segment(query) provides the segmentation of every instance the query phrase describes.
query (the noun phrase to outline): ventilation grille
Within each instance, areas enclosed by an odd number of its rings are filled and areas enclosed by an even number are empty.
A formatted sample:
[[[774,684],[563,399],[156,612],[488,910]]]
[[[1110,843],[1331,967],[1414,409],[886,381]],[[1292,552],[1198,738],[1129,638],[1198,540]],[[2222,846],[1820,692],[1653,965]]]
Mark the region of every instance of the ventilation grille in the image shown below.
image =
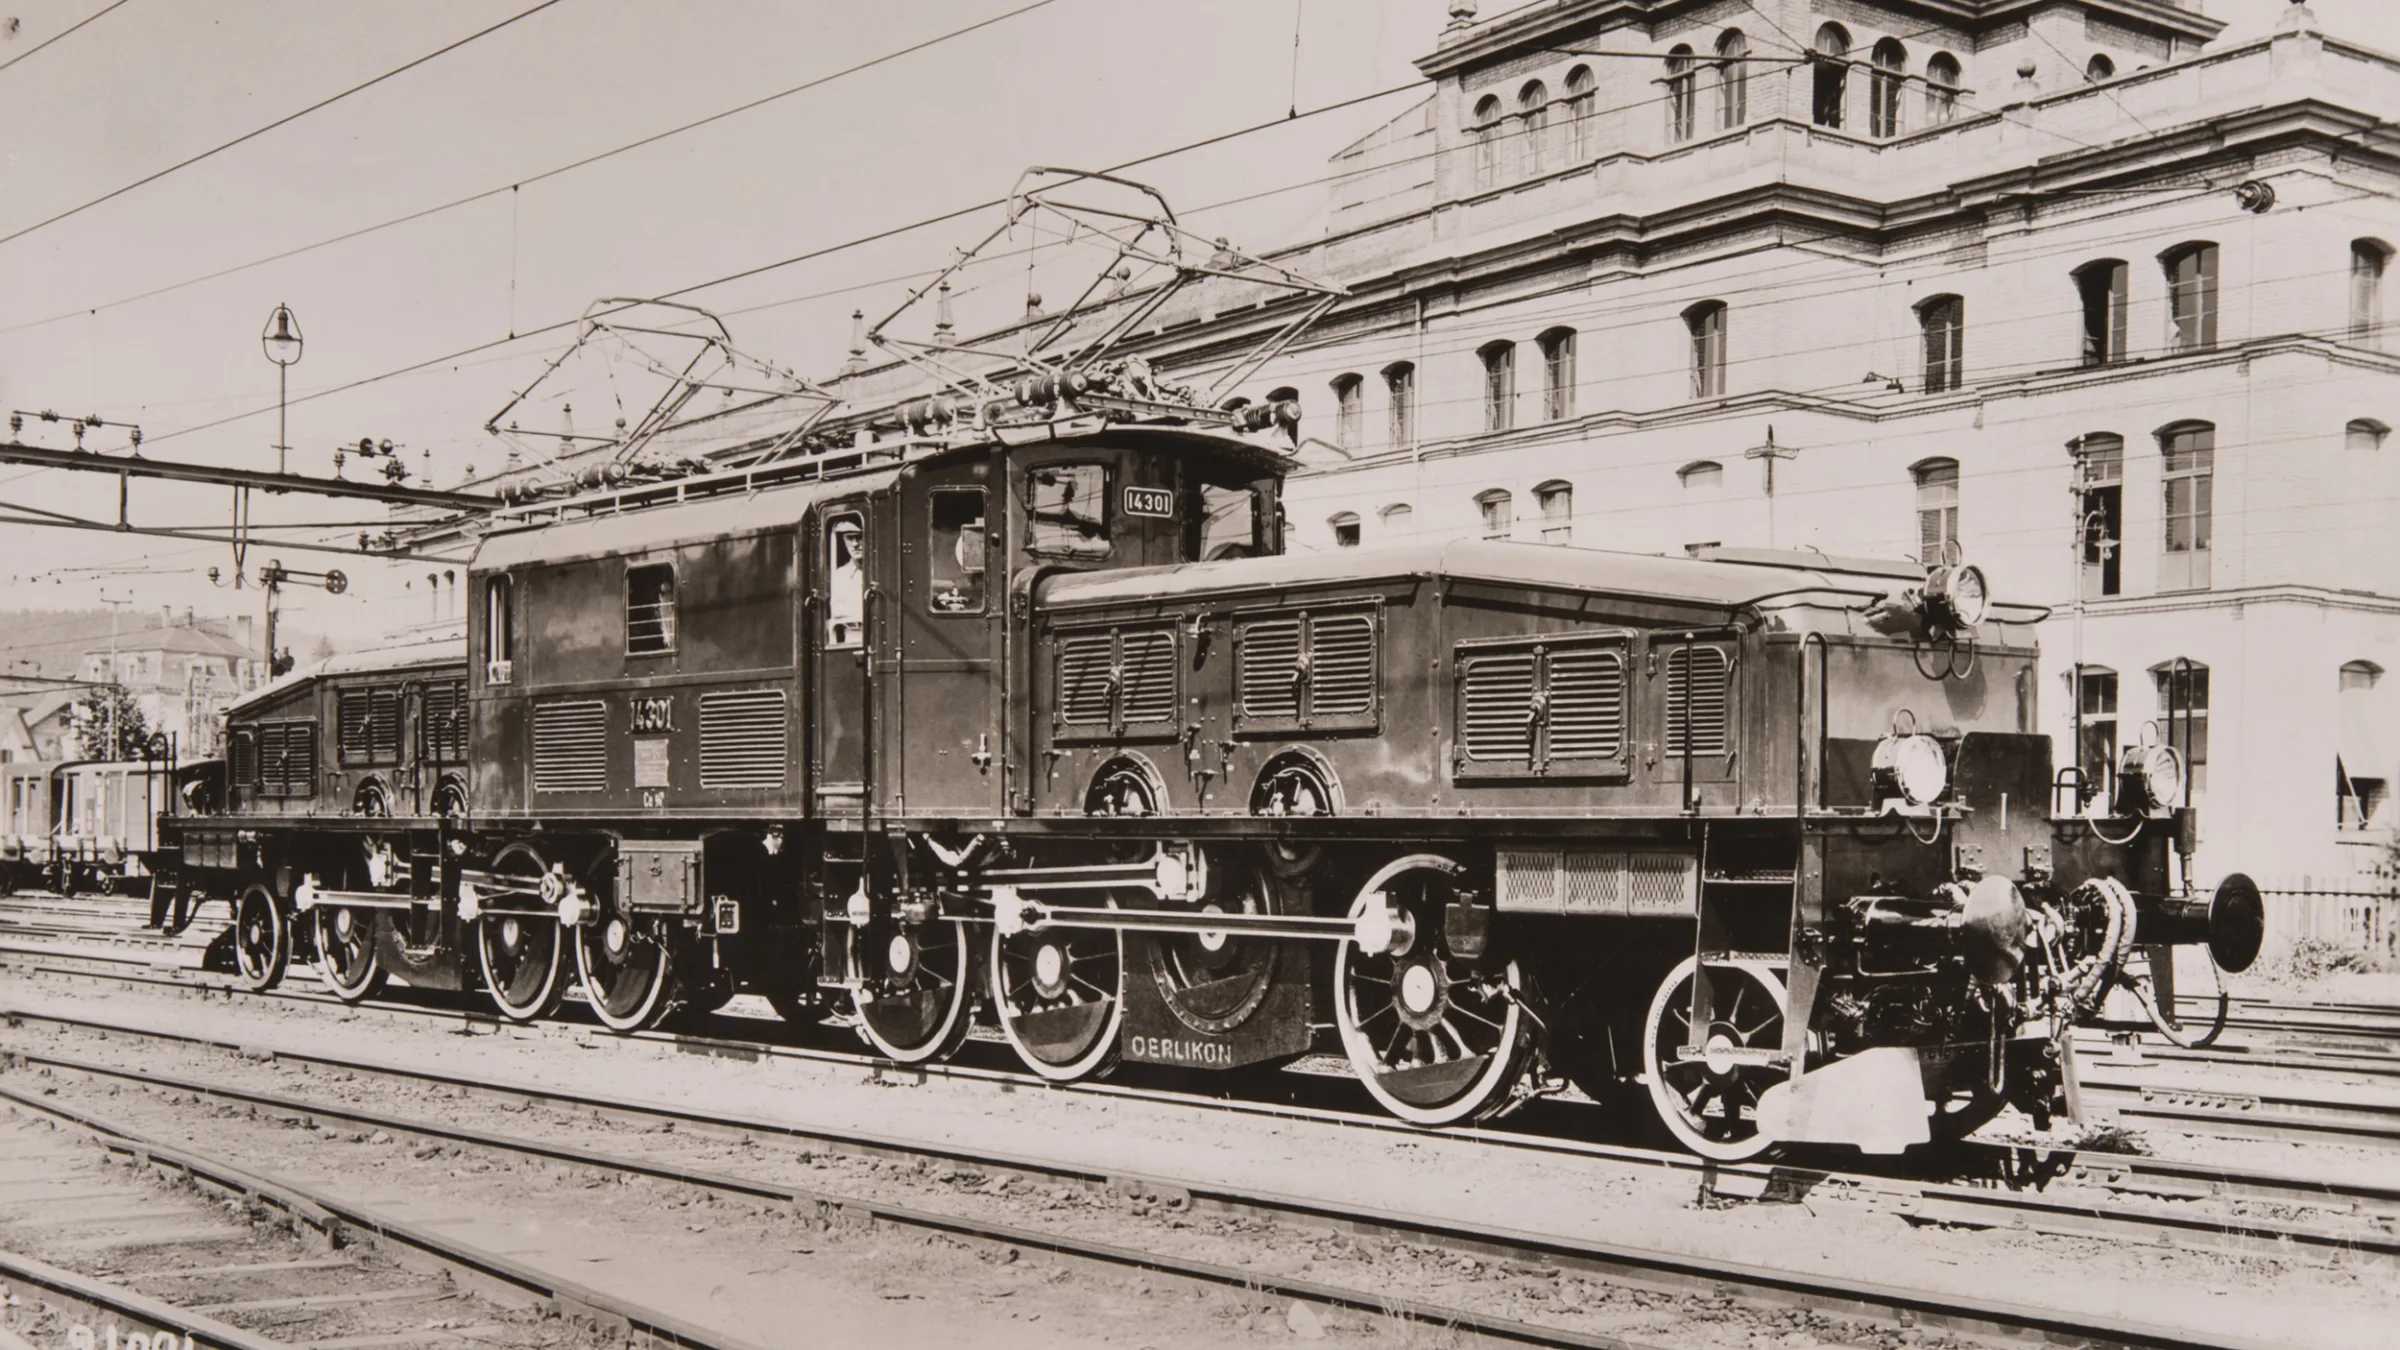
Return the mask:
[[[1461,674],[1462,726],[1467,757],[1479,761],[1528,761],[1532,758],[1531,712],[1536,676],[1534,654],[1529,651],[1469,657]]]
[[[466,712],[465,685],[464,680],[432,683],[427,687],[423,700],[424,737],[428,756],[438,762],[456,762],[464,759],[466,736]]]
[[[1622,754],[1625,741],[1625,661],[1617,651],[1586,648],[1554,652],[1548,657],[1547,756],[1552,759],[1614,759]]]
[[[699,780],[703,789],[774,789],[784,787],[789,759],[786,699],[783,690],[769,690],[710,693],[699,698]]]
[[[1112,704],[1112,637],[1103,633],[1070,638],[1059,645],[1059,681],[1058,718],[1063,725],[1102,727],[1110,725]]]
[[[260,790],[268,796],[297,796],[313,794],[315,787],[315,759],[316,727],[310,722],[263,723],[258,729],[258,761]]]
[[[1171,633],[1157,630],[1122,633],[1121,683],[1122,721],[1127,724],[1168,722],[1176,717],[1175,643]]]
[[[1300,682],[1295,678],[1303,650],[1303,628],[1300,620],[1292,619],[1252,623],[1242,631],[1240,688],[1242,713],[1249,718],[1295,720],[1300,716]]]
[[[534,790],[541,793],[598,792],[607,787],[607,705],[599,700],[540,704],[534,709],[532,723]]]
[[[249,787],[257,785],[259,764],[255,734],[246,730],[235,733],[230,739],[228,768],[230,780],[234,785]]]
[[[398,758],[399,724],[397,691],[387,688],[344,692],[338,700],[338,741],[340,758],[345,762],[394,760]]]
[[[1694,756],[1726,754],[1727,747],[1729,661],[1725,650],[1717,647],[1672,647],[1667,658],[1667,714],[1663,753],[1677,757],[1685,752],[1685,718],[1687,682],[1689,687],[1690,749]]]
[[[1375,625],[1372,615],[1357,613],[1316,618],[1310,622],[1311,664],[1309,687],[1309,714],[1312,718],[1357,716],[1372,712],[1375,688]]]
[[[1496,904],[1501,911],[1590,914],[1626,917],[1688,917],[1695,914],[1697,859],[1687,854],[1659,851],[1574,851],[1501,849],[1496,854]]]

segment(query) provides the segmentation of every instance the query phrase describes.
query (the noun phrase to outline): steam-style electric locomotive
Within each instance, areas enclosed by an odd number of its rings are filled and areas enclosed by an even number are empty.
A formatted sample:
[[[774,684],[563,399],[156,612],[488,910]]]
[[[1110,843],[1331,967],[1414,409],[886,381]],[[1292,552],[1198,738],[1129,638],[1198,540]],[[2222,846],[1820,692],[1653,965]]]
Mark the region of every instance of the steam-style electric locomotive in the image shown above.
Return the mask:
[[[298,925],[337,992],[363,999],[393,970],[413,983],[481,987],[510,1019],[547,1016],[575,983],[601,1022],[626,1031],[754,989],[794,1020],[844,1014],[880,1055],[911,1063],[949,1055],[986,1015],[1034,1073],[1071,1081],[1128,1061],[1233,1069],[1338,1046],[1376,1102],[1414,1123],[1469,1121],[1569,1083],[1599,1097],[1646,1092],[1667,1128],[1693,1150],[1734,1159],[1789,1139],[1887,1150],[1974,1127],[2011,1100],[2038,1115],[2072,1107],[2067,1032],[2162,945],[2205,941],[2225,968],[2246,966],[2260,940],[2258,892],[2238,875],[2201,900],[2171,881],[2175,841],[2193,839],[2172,750],[2140,751],[2104,820],[2052,813],[2051,745],[2039,731],[2031,610],[1991,602],[1977,569],[1745,551],[1676,559],[1497,541],[1287,555],[1279,499],[1298,410],[1196,395],[1129,359],[1093,360],[856,417],[810,443],[659,481],[609,473],[521,508],[483,538],[472,568],[467,649],[363,659],[276,686],[234,710],[229,814],[175,820],[187,883],[239,894],[236,951],[252,985],[279,978]]]

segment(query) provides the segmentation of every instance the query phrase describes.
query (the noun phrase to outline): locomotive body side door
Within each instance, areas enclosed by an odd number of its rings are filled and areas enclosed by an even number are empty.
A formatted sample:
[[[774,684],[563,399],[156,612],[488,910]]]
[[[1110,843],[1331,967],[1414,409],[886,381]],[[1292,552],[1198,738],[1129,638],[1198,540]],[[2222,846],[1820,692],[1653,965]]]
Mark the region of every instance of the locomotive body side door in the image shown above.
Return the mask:
[[[867,499],[855,498],[821,504],[812,516],[807,532],[809,582],[806,601],[809,789],[812,812],[822,818],[858,818],[866,813],[869,738],[873,731],[869,609],[869,512]]]
[[[881,796],[893,810],[909,814],[992,814],[1003,809],[1001,755],[999,627],[1008,594],[991,527],[998,504],[992,464],[987,458],[927,464],[902,476],[897,495],[898,588],[888,608],[898,646],[899,691],[892,736],[896,769]]]

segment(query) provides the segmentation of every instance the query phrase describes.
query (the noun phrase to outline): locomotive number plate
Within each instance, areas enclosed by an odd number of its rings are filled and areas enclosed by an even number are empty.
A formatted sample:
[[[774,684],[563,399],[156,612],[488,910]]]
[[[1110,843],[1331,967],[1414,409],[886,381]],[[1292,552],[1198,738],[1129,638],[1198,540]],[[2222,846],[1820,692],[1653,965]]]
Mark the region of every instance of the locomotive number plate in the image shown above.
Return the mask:
[[[1128,486],[1123,489],[1123,512],[1128,516],[1170,519],[1174,517],[1174,495],[1169,489]]]
[[[631,699],[631,731],[636,734],[672,731],[673,698],[667,696],[644,696]]]

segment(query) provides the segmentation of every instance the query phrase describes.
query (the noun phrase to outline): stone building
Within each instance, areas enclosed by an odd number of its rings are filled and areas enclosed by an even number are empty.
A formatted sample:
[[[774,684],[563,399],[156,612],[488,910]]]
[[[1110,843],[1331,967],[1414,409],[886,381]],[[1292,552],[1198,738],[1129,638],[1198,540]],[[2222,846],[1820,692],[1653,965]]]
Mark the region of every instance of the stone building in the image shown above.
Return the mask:
[[[153,627],[119,634],[110,644],[85,650],[78,677],[87,681],[114,681],[124,686],[140,706],[150,729],[174,735],[182,758],[205,757],[219,752],[222,710],[240,696],[261,686],[268,679],[265,662],[251,636],[250,620],[244,615],[229,633],[187,611],[179,618],[170,614]]]
[[[2220,22],[2166,0],[1957,0],[1935,5],[1864,0],[1552,0],[1481,18],[1463,2],[1422,68],[1425,100],[1334,158],[1324,237],[1276,260],[1349,287],[1350,297],[1250,391],[1300,395],[1313,468],[1289,494],[1295,548],[1477,534],[1642,552],[1766,546],[1888,556],[1963,551],[2009,599],[2047,604],[2043,712],[2061,761],[2100,779],[2125,743],[2151,734],[2191,745],[2204,877],[2238,866],[2274,883],[2348,876],[2375,863],[2393,818],[2400,566],[2381,536],[2399,491],[2400,374],[2382,307],[2400,210],[2388,120],[2400,115],[2400,60],[2329,32],[2296,4],[2269,38],[2215,45]],[[1205,365],[1205,335],[1166,333],[1156,355]]]

